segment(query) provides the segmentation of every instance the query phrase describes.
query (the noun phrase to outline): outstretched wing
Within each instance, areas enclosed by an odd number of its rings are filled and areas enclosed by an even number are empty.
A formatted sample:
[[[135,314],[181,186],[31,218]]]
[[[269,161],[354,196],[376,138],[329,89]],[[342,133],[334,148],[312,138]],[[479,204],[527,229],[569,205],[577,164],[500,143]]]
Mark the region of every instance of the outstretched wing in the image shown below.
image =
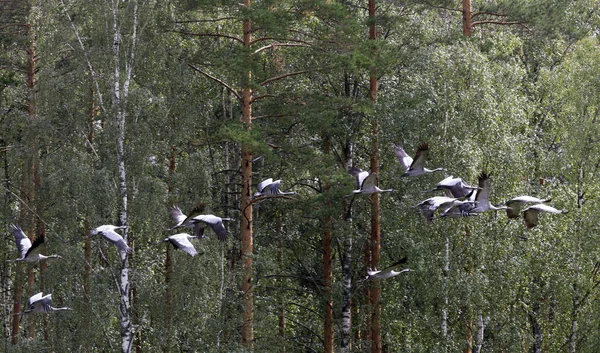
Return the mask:
[[[355,177],[357,182],[358,188],[358,189],[362,189],[364,181],[369,175],[369,173],[368,172],[355,167],[351,167],[348,172]]]
[[[429,151],[427,143],[423,142],[418,148],[414,158],[413,162],[410,167],[410,169],[422,169],[424,166],[426,159],[427,161]]]
[[[394,151],[397,157],[397,158],[406,171],[408,171],[413,161],[412,157],[409,156],[400,146],[394,145]]]
[[[106,229],[102,231],[102,236],[117,247],[119,251],[128,253],[131,252],[131,249],[127,244],[121,235],[117,233],[113,230],[106,230]]]
[[[180,225],[184,222],[187,217],[186,216],[181,210],[178,206],[172,205],[169,210],[174,221],[175,221],[176,225]]]
[[[214,215],[202,215],[196,217],[196,219],[205,223],[209,225],[213,230],[216,234],[219,240],[224,241],[227,239],[227,232],[222,222],[221,218]]]
[[[268,178],[257,185],[257,190],[259,193],[263,193],[266,186],[267,186],[273,183],[273,179],[272,178]]]
[[[14,236],[19,255],[19,258],[24,258],[29,250],[32,246],[30,239],[24,233],[20,226],[14,224],[10,224],[11,230]]]
[[[170,242],[176,247],[187,253],[192,256],[198,255],[197,254],[197,252],[193,245],[189,239],[190,235],[189,235],[185,233],[180,233],[169,237]]]

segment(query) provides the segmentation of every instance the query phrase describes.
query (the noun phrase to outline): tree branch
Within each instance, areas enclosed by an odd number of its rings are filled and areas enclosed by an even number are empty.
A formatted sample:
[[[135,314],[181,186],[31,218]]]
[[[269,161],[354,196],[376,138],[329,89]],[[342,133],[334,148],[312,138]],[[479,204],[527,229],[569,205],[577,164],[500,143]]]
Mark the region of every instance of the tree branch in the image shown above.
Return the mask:
[[[268,49],[278,47],[294,47],[299,46],[304,47],[308,47],[311,45],[304,43],[283,43],[275,42],[275,43],[265,46],[262,47],[254,51],[255,54]]]
[[[227,20],[231,20],[236,18],[234,17],[225,17],[221,18],[214,19],[196,20],[189,20],[179,21],[175,21],[173,22],[177,24],[192,23],[198,23],[213,22],[217,22]]]
[[[300,71],[288,73],[278,76],[270,78],[264,81],[259,84],[260,86],[264,86],[274,81],[275,81],[292,76],[307,73],[312,71],[310,70],[302,70],[304,71]]]
[[[251,41],[249,45],[253,45],[257,43],[262,42],[269,40],[278,41],[278,40],[282,40],[287,42],[302,43],[307,45],[305,46],[310,46],[313,44],[307,41],[292,39],[267,37],[262,37]]]
[[[277,118],[286,116],[287,115],[279,114],[272,114],[270,115],[253,116],[252,119],[252,120],[268,118]]]
[[[200,37],[215,37],[231,39],[236,41],[240,43],[243,43],[242,39],[239,38],[235,36],[223,34],[213,33],[195,33],[187,31],[173,31],[176,33],[195,36]]]
[[[208,78],[220,84],[227,89],[241,102],[242,98],[240,94],[229,85],[223,81],[205,72],[191,64],[188,64],[189,67]]]
[[[251,99],[251,103],[253,103],[258,100],[266,98],[271,98],[276,96],[272,94],[267,94],[263,95],[257,96]]]
[[[526,22],[518,21],[499,21],[487,20],[484,20],[480,21],[476,21],[472,23],[472,27],[474,27],[478,25],[487,24],[507,25],[524,25],[525,23]]]
[[[471,15],[471,18],[474,18],[480,15],[487,15],[501,17],[506,17],[509,15],[497,13],[485,12],[476,12]]]

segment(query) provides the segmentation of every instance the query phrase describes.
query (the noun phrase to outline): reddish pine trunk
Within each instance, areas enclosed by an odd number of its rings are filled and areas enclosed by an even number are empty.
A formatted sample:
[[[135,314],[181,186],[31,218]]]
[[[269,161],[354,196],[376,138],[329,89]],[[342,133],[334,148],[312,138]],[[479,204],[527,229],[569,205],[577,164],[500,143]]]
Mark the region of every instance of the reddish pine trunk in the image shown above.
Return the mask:
[[[252,190],[252,161],[253,157],[252,152],[247,145],[241,145],[241,152],[242,187],[241,204],[242,213],[241,218],[242,258],[243,277],[242,282],[243,304],[242,345],[248,349],[252,350],[254,337],[253,330],[253,297],[252,274],[253,235],[252,224],[252,206],[251,202]],[[249,86],[252,74],[249,70],[244,78],[242,78],[242,115],[241,119],[246,129],[251,129],[252,123],[252,109],[251,105],[252,91]],[[251,24],[249,19],[243,20],[243,43],[246,48],[249,48],[251,44]],[[244,4],[247,8],[251,6],[251,0],[244,0]]]
[[[471,0],[462,0],[462,19],[463,31],[463,35],[468,37],[472,36],[472,21],[471,4]]]
[[[379,280],[373,280],[371,283],[370,297],[371,307],[371,351],[374,353],[381,353],[381,302],[380,304],[381,289]],[[379,267],[380,249],[380,195],[376,193],[371,196],[371,223],[370,262],[369,266],[374,269]],[[378,149],[378,122],[376,117],[373,122],[372,141],[372,152],[370,162],[370,168],[372,173],[378,173],[379,160]],[[373,41],[377,39],[376,13],[376,5],[375,0],[369,0],[368,5],[369,17],[371,24],[369,30],[369,39]],[[373,66],[370,75],[370,99],[373,103],[377,103],[378,91],[377,66]],[[376,52],[372,55],[376,58]]]
[[[333,327],[333,309],[332,286],[332,260],[333,256],[332,241],[332,221],[330,216],[326,216],[322,221],[323,227],[323,236],[322,240],[323,246],[323,292],[325,305],[324,326],[324,353],[333,353],[334,336]],[[323,151],[326,155],[330,153],[330,145],[327,137],[323,137]],[[324,188],[324,192],[327,193],[331,187],[327,181],[327,183]],[[327,200],[327,207],[331,208],[331,203]]]

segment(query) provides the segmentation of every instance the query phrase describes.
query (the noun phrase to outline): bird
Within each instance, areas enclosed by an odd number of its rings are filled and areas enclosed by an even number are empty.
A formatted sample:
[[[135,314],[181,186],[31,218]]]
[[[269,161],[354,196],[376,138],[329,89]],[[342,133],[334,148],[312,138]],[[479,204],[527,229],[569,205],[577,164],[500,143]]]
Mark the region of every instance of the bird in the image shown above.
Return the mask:
[[[170,242],[174,247],[183,251],[187,253],[192,256],[194,256],[198,253],[194,247],[190,240],[191,239],[197,238],[197,236],[193,236],[186,233],[180,233],[171,235],[156,244],[158,245],[164,242]]]
[[[508,209],[508,206],[504,205],[497,207],[491,204],[489,200],[491,189],[491,183],[489,174],[483,171],[478,177],[478,185],[479,189],[475,191],[475,196],[473,200],[475,201],[475,205],[469,211],[469,213],[482,213],[491,210],[496,211],[504,209]]]
[[[173,230],[182,227],[190,227],[194,229],[194,234],[196,237],[203,238],[204,236],[204,224],[208,224],[213,230],[216,234],[219,240],[224,241],[227,239],[227,232],[223,224],[223,221],[231,221],[234,219],[228,218],[223,218],[210,214],[206,214],[202,215],[198,215],[191,218],[189,217],[181,223],[169,229],[169,230]]]
[[[132,250],[127,244],[121,235],[114,230],[120,229],[124,229],[128,227],[126,226],[103,225],[93,229],[88,237],[90,237],[99,233],[106,239],[118,248],[122,252],[128,253],[132,251]]]
[[[355,177],[357,182],[358,188],[357,190],[353,190],[351,194],[345,196],[350,196],[354,194],[372,194],[376,193],[391,192],[395,190],[391,189],[380,189],[377,185],[377,173],[370,173],[355,167],[351,167],[348,172]]]
[[[466,201],[455,198],[444,196],[435,196],[425,200],[416,205],[429,223],[434,220],[434,213],[439,207],[442,211],[442,216],[448,216],[454,206],[459,206],[468,203],[472,203],[472,201]]]
[[[386,279],[397,276],[402,273],[412,271],[409,269],[404,269],[400,271],[396,271],[394,270],[398,265],[407,263],[407,258],[403,256],[403,258],[382,270],[371,269],[367,270],[367,276],[364,280],[377,279]]]
[[[449,191],[452,196],[456,198],[461,198],[470,196],[473,192],[480,187],[468,185],[462,178],[454,178],[453,176],[449,176],[444,179],[438,183],[434,189],[427,191],[431,192],[439,190]]]
[[[545,204],[541,203],[539,204],[535,204],[530,206],[523,210],[523,214],[524,222],[527,228],[532,228],[538,225],[538,216],[540,212],[546,212],[556,214],[568,213],[566,210],[560,210]]]
[[[428,156],[429,150],[427,143],[423,142],[419,146],[415,155],[414,159],[409,156],[400,146],[394,145],[395,153],[399,161],[406,171],[401,177],[407,177],[423,175],[423,174],[436,172],[439,171],[445,171],[445,168],[437,168],[432,170],[424,167],[424,164]]]
[[[44,243],[45,239],[43,234],[39,236],[34,240],[33,244],[23,231],[20,226],[14,224],[10,224],[10,227],[15,239],[19,255],[18,259],[11,260],[7,260],[7,262],[16,262],[20,261],[31,262],[35,262],[46,259],[51,258],[60,258],[60,256],[55,254],[47,256],[40,253],[41,248]]]
[[[284,192],[280,190],[281,180],[273,180],[272,178],[268,178],[257,185],[257,192],[253,196],[253,198],[264,196],[288,195],[295,195],[297,192]]]
[[[21,314],[26,314],[32,312],[47,312],[54,311],[73,310],[68,307],[61,307],[57,308],[52,306],[52,294],[43,295],[43,292],[39,292],[29,298],[27,306],[29,308]]]
[[[193,229],[193,224],[185,221],[192,218],[200,214],[204,211],[205,205],[202,203],[194,209],[187,215],[184,214],[179,207],[175,205],[171,206],[169,210],[173,219],[177,223],[172,229],[176,227],[185,223],[187,224],[186,226]]]
[[[509,219],[515,219],[519,217],[520,213],[521,206],[526,203],[547,203],[551,201],[551,198],[545,199],[540,199],[535,197],[529,196],[520,196],[512,199],[504,203],[507,207],[506,209],[507,215]]]

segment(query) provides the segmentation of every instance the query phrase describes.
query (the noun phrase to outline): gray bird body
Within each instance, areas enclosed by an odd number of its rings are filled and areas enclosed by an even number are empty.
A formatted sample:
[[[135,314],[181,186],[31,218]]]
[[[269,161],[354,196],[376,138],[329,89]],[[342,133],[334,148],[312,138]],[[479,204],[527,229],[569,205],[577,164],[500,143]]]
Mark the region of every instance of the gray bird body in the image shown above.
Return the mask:
[[[280,190],[281,180],[273,180],[272,178],[268,178],[257,185],[257,192],[252,197],[255,198],[265,196],[291,195],[297,194],[295,192],[284,192]]]
[[[411,177],[445,170],[444,168],[428,169],[424,167],[425,162],[427,159],[429,151],[428,144],[426,143],[421,143],[416,152],[414,159],[409,156],[403,149],[402,147],[395,145],[394,146],[395,153],[399,161],[404,168],[406,172],[400,176],[403,177]]]
[[[90,236],[97,235],[95,234],[100,234],[107,240],[117,247],[120,252],[124,252],[128,253],[132,251],[132,250],[127,244],[122,236],[115,231],[115,230],[128,228],[125,226],[103,225],[95,228],[91,231]]]
[[[6,260],[9,262],[14,262],[23,261],[31,263],[50,258],[60,258],[60,256],[55,254],[47,256],[40,253],[41,247],[44,243],[44,236],[42,235],[37,238],[32,244],[30,240],[23,231],[20,226],[14,224],[10,224],[10,227],[15,239],[19,256],[17,259],[11,260]]]
[[[507,215],[509,219],[514,219],[518,218],[520,214],[520,210],[523,204],[530,203],[546,203],[551,201],[551,198],[546,199],[542,199],[530,196],[520,196],[512,199],[506,202],[505,201]]]
[[[551,206],[545,204],[539,203],[541,204],[535,204],[530,206],[523,210],[523,216],[525,224],[527,228],[532,228],[538,225],[538,217],[541,212],[545,212],[554,214],[558,214],[567,213],[567,211],[563,210],[559,210]]]
[[[67,307],[63,307],[57,308],[52,306],[52,294],[43,295],[43,292],[40,292],[29,298],[27,305],[28,309],[22,313],[25,314],[32,312],[46,312],[68,310],[72,310]]]
[[[454,178],[453,176],[449,176],[438,183],[435,188],[429,191],[446,190],[450,191],[451,195],[456,198],[460,198],[467,197],[473,193],[473,191],[478,189],[478,187],[469,185],[461,178]]]
[[[165,242],[170,242],[174,247],[183,251],[187,253],[192,256],[194,256],[198,253],[194,247],[190,240],[198,237],[197,236],[193,236],[186,233],[179,233],[170,236],[164,239],[160,242],[158,244]]]
[[[491,186],[491,182],[487,173],[483,172],[478,176],[478,185],[479,189],[475,191],[475,195],[474,200],[476,205],[468,211],[471,213],[481,213],[492,210],[492,211],[496,211],[509,208],[506,205],[497,207],[491,204],[490,200]]]
[[[352,191],[352,194],[346,196],[349,196],[355,194],[369,194],[389,192],[395,191],[392,189],[380,189],[377,185],[377,173],[370,173],[355,167],[350,167],[349,173],[355,177],[357,184],[357,189]]]

